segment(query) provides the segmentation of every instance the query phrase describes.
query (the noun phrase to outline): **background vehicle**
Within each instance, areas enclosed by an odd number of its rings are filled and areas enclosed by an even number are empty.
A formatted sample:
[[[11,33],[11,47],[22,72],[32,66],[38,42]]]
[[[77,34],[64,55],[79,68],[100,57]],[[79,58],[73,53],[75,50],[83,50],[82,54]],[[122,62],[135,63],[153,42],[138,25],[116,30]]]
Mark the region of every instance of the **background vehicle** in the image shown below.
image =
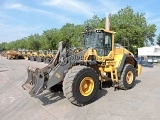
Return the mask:
[[[148,59],[148,62],[153,63],[158,63],[158,60],[153,58],[154,59]]]
[[[115,88],[127,90],[134,87],[135,77],[141,74],[142,67],[137,62],[134,58],[133,54],[122,46],[118,44],[114,44],[114,36],[115,32],[102,29],[92,30],[87,28],[85,32],[83,32],[83,36],[81,40],[83,45],[78,48],[76,53],[75,50],[67,49],[67,43],[62,40],[59,44],[59,48],[53,60],[45,67],[41,69],[29,66],[28,69],[28,78],[26,82],[21,86],[25,89],[29,89],[30,96],[36,96],[43,92],[44,90],[49,89],[56,89],[56,85],[62,85],[64,95],[72,104],[80,106],[87,104],[93,101],[97,94],[98,90],[102,88],[102,82],[112,79],[112,86]]]
[[[26,59],[30,60],[31,57],[33,52],[35,51],[31,50],[28,50],[25,57]]]
[[[20,50],[22,51],[18,51],[20,52],[19,59],[26,59],[27,57],[27,51],[25,50]]]
[[[2,56],[6,57],[7,56],[6,53],[8,51],[4,51],[1,53],[1,57]]]
[[[49,51],[48,51],[47,55],[45,57],[44,63],[48,63],[53,59],[57,52],[57,50],[51,50]]]
[[[18,59],[20,55],[20,52],[18,51],[12,50],[8,50],[6,53],[7,59],[10,59],[8,60],[13,59]]]
[[[47,52],[46,50],[42,51],[39,51],[39,53],[36,59],[37,62],[44,62],[45,58],[46,58]]]
[[[146,60],[141,60],[139,64],[141,64],[141,66],[148,67],[149,67],[153,68],[154,66],[154,62],[149,62]]]
[[[35,51],[31,53],[29,58],[31,62],[32,61],[36,61],[37,58],[39,54],[40,53]]]

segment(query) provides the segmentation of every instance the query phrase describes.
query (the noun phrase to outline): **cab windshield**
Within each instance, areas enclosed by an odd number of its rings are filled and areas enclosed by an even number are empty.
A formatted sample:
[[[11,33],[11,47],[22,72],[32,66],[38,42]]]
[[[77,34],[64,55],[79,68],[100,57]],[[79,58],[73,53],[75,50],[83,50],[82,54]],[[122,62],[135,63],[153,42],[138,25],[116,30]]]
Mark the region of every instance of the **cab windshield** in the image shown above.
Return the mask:
[[[88,32],[84,34],[84,47],[86,48],[90,48],[90,47],[94,48],[97,52],[98,55],[101,56],[107,56],[112,49],[112,34],[110,33],[108,33],[101,31],[96,32],[98,31],[94,32]]]

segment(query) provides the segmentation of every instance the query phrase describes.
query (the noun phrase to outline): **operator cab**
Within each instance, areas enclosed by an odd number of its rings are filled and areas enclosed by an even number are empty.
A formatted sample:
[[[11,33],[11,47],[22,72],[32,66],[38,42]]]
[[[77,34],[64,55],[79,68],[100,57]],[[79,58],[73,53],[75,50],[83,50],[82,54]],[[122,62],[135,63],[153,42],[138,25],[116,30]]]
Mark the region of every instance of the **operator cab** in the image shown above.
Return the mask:
[[[83,34],[84,48],[93,48],[97,51],[97,55],[100,56],[106,56],[108,55],[111,50],[112,52],[113,37],[113,33],[111,32],[109,32],[103,29],[99,29],[94,31],[89,31],[85,30],[87,31]]]

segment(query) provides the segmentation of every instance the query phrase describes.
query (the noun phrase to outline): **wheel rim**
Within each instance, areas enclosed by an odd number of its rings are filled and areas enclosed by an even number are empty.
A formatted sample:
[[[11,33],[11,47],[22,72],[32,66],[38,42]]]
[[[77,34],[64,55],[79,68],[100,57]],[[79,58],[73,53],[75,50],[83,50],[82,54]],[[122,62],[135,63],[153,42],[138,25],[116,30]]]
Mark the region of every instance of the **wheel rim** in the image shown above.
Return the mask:
[[[133,81],[133,72],[131,71],[129,71],[126,76],[126,80],[128,84],[131,84]]]
[[[93,92],[94,86],[94,80],[90,77],[86,77],[81,81],[80,86],[79,90],[80,88],[80,93],[84,96],[88,96]]]

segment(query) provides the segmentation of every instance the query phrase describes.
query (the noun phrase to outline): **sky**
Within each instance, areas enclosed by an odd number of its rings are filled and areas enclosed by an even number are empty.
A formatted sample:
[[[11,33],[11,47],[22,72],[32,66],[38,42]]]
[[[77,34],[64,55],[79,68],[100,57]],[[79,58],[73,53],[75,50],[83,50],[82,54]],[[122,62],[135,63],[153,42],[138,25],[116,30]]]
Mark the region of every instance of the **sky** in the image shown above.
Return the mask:
[[[159,9],[160,1],[158,0],[0,0],[0,43],[5,42],[9,42],[29,36],[32,34],[36,34],[37,33],[41,35],[43,31],[48,30],[54,28],[60,28],[67,23],[74,23],[75,25],[79,24],[83,24],[87,19],[91,19],[94,15],[96,15],[101,18],[105,18],[106,12],[112,14],[116,13],[121,9],[126,7],[129,6],[135,11],[133,12],[145,13],[146,21],[147,19],[148,24],[155,24],[157,29],[156,34],[155,41],[160,32],[160,7]]]

